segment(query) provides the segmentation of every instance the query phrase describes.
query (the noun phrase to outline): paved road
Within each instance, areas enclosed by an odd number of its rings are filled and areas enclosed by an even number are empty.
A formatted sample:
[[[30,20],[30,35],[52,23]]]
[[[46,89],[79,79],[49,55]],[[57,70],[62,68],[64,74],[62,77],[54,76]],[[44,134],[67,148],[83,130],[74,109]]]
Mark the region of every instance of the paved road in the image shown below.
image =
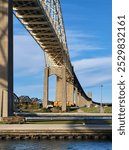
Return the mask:
[[[70,129],[86,129],[84,130],[91,129],[112,129],[112,126],[110,125],[93,125],[77,124],[11,124],[7,125],[8,124],[4,125],[0,125],[0,131],[5,130],[56,130],[60,129],[60,130],[62,129],[63,130],[67,129],[65,130]]]

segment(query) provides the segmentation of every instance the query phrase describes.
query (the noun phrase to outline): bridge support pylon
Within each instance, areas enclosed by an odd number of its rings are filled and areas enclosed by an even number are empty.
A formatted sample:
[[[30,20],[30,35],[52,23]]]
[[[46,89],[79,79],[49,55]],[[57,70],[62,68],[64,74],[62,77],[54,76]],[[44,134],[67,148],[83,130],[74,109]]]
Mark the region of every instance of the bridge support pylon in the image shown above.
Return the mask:
[[[67,83],[67,101],[70,106],[73,105],[74,105],[74,87],[72,83],[68,82]]]
[[[47,108],[48,102],[48,97],[49,83],[49,67],[45,67],[44,72],[44,95],[43,104],[43,108]]]
[[[76,86],[74,88],[74,102],[77,107],[78,95],[78,90]]]
[[[66,110],[67,96],[67,90],[66,77],[66,68],[64,67],[62,67],[62,88],[61,86],[62,90],[62,112],[65,112]]]
[[[0,117],[7,117],[11,115],[12,115],[13,111],[13,12],[12,1],[10,0],[0,0]]]
[[[58,102],[62,102],[62,87],[61,89],[62,85],[62,79],[61,78],[57,76],[56,85],[56,101]]]
[[[63,65],[63,67],[56,67],[58,68],[52,67],[45,67],[44,72],[44,93],[43,104],[43,108],[47,108],[49,96],[48,97],[49,93],[49,76],[55,74],[57,76],[56,87],[56,100],[57,102],[61,102],[62,108],[62,112],[65,112],[66,110],[67,95],[67,91],[66,76],[66,69]]]

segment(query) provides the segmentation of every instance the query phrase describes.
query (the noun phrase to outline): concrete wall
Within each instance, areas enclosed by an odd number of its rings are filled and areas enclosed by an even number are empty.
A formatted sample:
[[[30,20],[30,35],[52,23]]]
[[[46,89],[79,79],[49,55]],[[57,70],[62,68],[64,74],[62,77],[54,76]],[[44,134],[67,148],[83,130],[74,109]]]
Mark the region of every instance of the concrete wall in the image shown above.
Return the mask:
[[[86,100],[82,95],[79,100],[79,107],[88,106],[90,106],[92,103],[92,101]]]

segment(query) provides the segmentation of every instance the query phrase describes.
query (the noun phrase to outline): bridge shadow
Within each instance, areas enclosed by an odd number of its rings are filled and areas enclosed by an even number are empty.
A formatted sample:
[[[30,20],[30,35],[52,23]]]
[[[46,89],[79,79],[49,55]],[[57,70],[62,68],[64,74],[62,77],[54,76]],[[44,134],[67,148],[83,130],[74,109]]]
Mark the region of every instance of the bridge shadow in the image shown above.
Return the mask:
[[[71,132],[77,132],[78,137],[80,134],[82,138],[83,136],[83,139],[92,140],[108,140],[112,141],[112,121],[111,117],[110,119],[106,118],[108,119],[102,119],[102,115],[100,118],[96,119],[95,118],[94,113],[93,115],[93,119],[83,119],[83,116],[81,120],[81,115],[79,119],[80,121],[79,125],[78,123],[77,125],[75,121],[70,122],[72,123],[71,124],[67,124],[68,128],[69,128],[73,131]],[[76,136],[74,136],[72,137],[76,139]]]

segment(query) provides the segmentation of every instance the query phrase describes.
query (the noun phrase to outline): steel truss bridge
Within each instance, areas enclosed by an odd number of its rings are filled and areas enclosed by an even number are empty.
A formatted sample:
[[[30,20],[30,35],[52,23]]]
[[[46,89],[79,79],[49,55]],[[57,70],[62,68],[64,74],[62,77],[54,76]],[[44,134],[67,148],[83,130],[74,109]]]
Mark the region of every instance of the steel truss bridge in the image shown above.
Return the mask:
[[[78,80],[71,63],[70,59],[65,30],[60,1],[61,0],[11,0],[13,1],[7,0],[1,0],[0,5],[0,68],[1,72],[0,77],[0,116],[7,116],[11,113],[12,107],[13,77],[10,76],[11,75],[13,76],[13,39],[12,23],[13,21],[13,13],[16,16],[26,29],[35,40],[44,52],[45,56],[44,82],[44,92],[43,107],[47,107],[48,103],[48,79],[50,75],[57,75],[56,90],[56,104],[61,103],[62,111],[66,111],[66,106],[71,105],[82,106],[91,104],[91,100],[85,93],[81,85]]]

